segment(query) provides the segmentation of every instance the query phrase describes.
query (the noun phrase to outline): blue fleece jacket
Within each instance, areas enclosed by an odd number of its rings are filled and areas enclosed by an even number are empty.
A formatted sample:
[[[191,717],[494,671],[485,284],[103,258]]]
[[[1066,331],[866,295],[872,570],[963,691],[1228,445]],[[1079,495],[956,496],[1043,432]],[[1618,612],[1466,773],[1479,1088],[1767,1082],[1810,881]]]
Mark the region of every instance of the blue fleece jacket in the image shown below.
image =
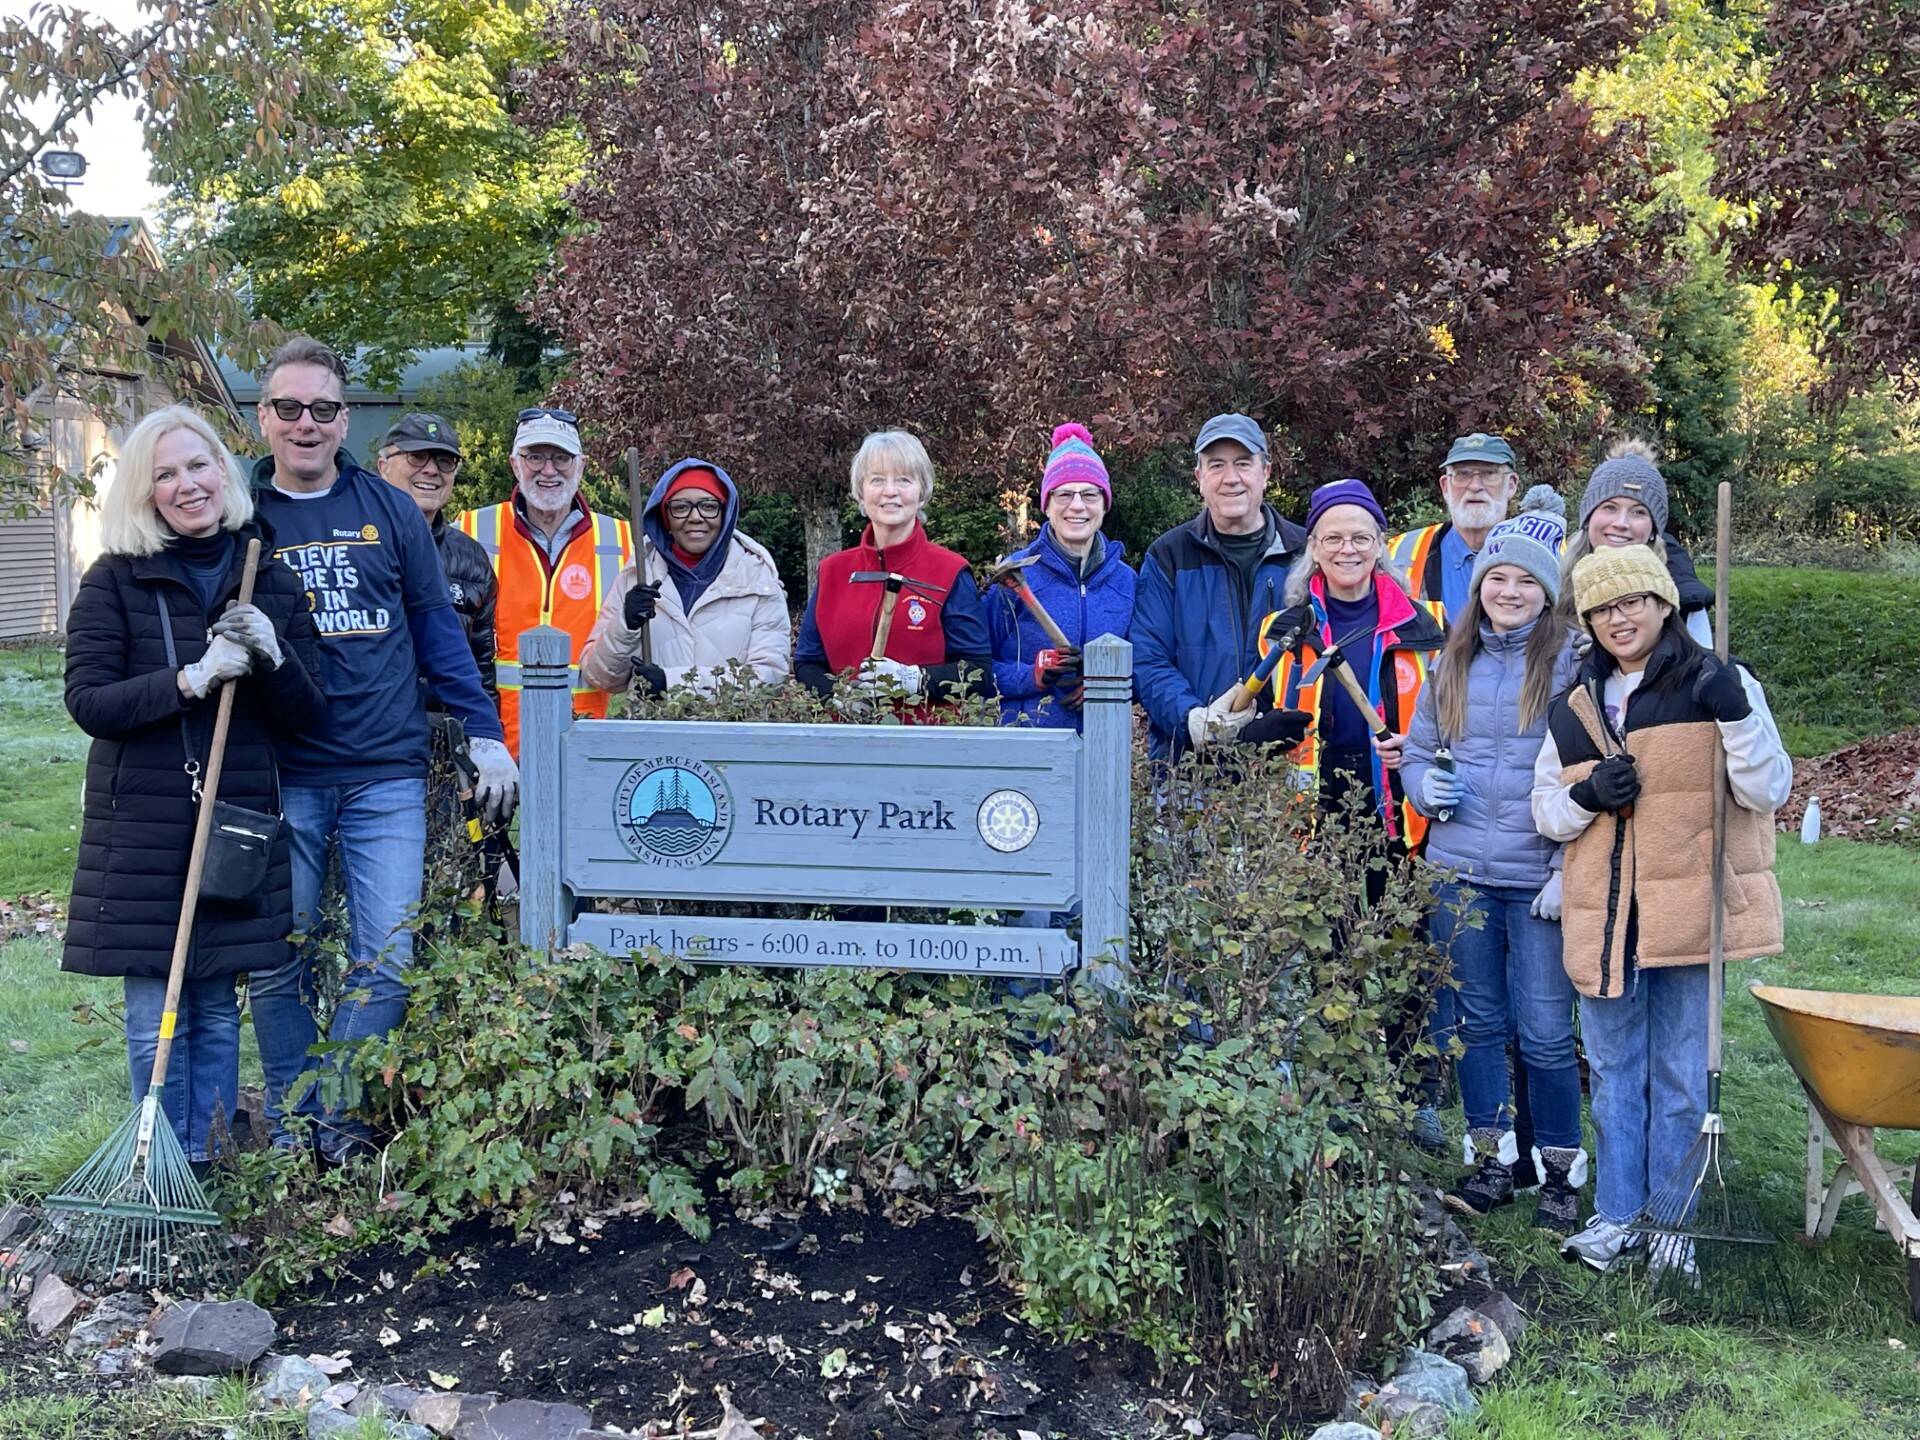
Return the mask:
[[[1257,662],[1257,634],[1263,617],[1281,609],[1286,572],[1307,538],[1302,528],[1284,519],[1266,505],[1268,545],[1249,588],[1223,554],[1207,511],[1161,535],[1149,548],[1141,567],[1130,637],[1134,645],[1135,694],[1150,720],[1149,754],[1156,759],[1175,759],[1188,748],[1187,714],[1193,707],[1206,705],[1250,673]]]
[[[664,559],[680,599],[682,611],[690,614],[697,600],[724,569],[739,514],[739,499],[736,485],[724,469],[709,461],[689,456],[672,464],[662,475],[651,493],[642,519],[647,539]],[[662,506],[668,488],[684,470],[704,468],[713,472],[727,495],[719,535],[693,566],[688,566],[674,550]]]
[[[1039,557],[1023,572],[1036,598],[1073,644],[1081,646],[1105,633],[1124,637],[1130,628],[1138,576],[1125,562],[1125,545],[1113,540],[1097,540],[1102,550],[1083,579],[1076,560],[1061,549],[1048,526],[1017,557]],[[999,585],[986,602],[1003,724],[1023,724],[1051,728],[1082,729],[1082,711],[1065,707],[1057,693],[1042,691],[1034,681],[1033,666],[1037,654],[1052,643],[1020,598],[1008,588]]]

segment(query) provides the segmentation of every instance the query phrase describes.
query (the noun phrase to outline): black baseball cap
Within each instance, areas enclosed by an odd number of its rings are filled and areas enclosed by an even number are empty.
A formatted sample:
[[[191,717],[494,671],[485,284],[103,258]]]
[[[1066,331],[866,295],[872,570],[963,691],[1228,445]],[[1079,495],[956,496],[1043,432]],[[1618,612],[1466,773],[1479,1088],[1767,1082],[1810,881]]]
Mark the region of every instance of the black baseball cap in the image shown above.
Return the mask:
[[[449,452],[459,458],[463,455],[455,427],[442,416],[430,413],[413,412],[405,414],[387,431],[380,448],[392,448],[402,452],[417,452],[433,450]]]

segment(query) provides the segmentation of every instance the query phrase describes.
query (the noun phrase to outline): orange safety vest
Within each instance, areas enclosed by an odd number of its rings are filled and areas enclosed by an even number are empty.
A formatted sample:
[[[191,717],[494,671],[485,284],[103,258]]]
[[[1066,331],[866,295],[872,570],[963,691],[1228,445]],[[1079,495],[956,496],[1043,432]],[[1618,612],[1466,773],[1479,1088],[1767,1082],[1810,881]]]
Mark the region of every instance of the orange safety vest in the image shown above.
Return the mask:
[[[1389,581],[1379,581],[1383,625],[1365,651],[1354,656],[1356,677],[1377,701],[1384,722],[1397,735],[1409,730],[1421,691],[1444,638],[1442,608],[1437,600],[1408,601],[1398,586]],[[1303,773],[1318,778],[1318,719],[1323,685],[1334,682],[1323,674],[1308,682],[1306,673],[1332,638],[1326,624],[1323,581],[1316,575],[1309,586],[1316,619],[1295,649],[1281,659],[1271,679],[1275,705],[1315,717],[1301,743],[1288,756]],[[1407,800],[1395,805],[1384,772],[1376,765],[1375,781],[1383,820],[1390,834],[1401,840],[1409,853],[1419,851],[1430,822]],[[1263,659],[1273,647],[1269,632],[1289,611],[1267,615],[1259,628],[1258,650]],[[1366,657],[1378,649],[1378,663],[1372,675],[1367,673]]]
[[[1442,522],[1394,536],[1387,542],[1389,563],[1405,578],[1408,597],[1417,602],[1441,602],[1441,595],[1427,593],[1427,575],[1430,553],[1450,524]],[[1443,614],[1439,617],[1445,622],[1448,617]]]
[[[541,541],[529,532],[509,501],[462,513],[456,525],[485,549],[499,584],[496,606],[496,672],[506,744],[517,759],[519,754],[519,704],[522,685],[516,645],[522,631],[547,624],[571,635],[570,659],[574,714],[604,719],[608,706],[607,693],[582,687],[578,665],[589,634],[622,568],[632,562],[633,548],[629,521],[589,511],[592,524],[578,527],[555,563],[550,563]]]

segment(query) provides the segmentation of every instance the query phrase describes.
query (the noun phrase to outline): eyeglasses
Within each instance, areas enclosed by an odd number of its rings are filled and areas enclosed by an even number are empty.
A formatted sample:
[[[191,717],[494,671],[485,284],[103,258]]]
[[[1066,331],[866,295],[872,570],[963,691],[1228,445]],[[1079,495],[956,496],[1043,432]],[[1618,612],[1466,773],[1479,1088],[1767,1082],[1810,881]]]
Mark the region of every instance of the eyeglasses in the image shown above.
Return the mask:
[[[578,419],[576,413],[564,408],[535,406],[522,409],[517,416],[517,421],[522,423],[539,418],[551,418],[569,425],[577,425]]]
[[[1345,549],[1360,554],[1372,553],[1380,543],[1380,537],[1376,534],[1367,533],[1353,535],[1335,534],[1321,535],[1314,537],[1317,544],[1331,552],[1337,552]]]
[[[541,452],[516,452],[515,458],[530,472],[539,473],[550,471],[557,474],[565,474],[578,457],[559,452],[545,451]]]
[[[1603,623],[1617,614],[1621,619],[1636,620],[1643,616],[1654,596],[1647,592],[1620,598],[1614,602],[1594,607],[1586,612],[1587,620]]]
[[[723,507],[720,502],[711,498],[677,499],[668,502],[665,507],[667,515],[672,519],[683,520],[697,514],[700,518],[711,519],[717,518],[722,514]]]
[[[304,412],[310,412],[316,424],[330,424],[347,407],[343,401],[322,400],[303,402],[290,398],[276,398],[266,402],[280,420],[289,423],[298,422]]]
[[[1060,487],[1051,492],[1048,499],[1050,505],[1057,501],[1068,507],[1078,504],[1091,510],[1105,501],[1105,493],[1094,487]]]
[[[422,451],[404,452],[391,452],[399,457],[412,471],[419,471],[430,467],[449,475],[456,474],[462,462],[460,457],[445,451]]]

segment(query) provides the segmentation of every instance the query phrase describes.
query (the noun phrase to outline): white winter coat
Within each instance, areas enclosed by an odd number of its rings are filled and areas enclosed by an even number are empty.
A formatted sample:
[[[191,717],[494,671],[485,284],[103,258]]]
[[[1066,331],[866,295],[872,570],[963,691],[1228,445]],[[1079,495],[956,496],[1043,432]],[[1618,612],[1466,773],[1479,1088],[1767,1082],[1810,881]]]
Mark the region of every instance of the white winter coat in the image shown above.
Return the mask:
[[[670,688],[687,682],[706,690],[734,660],[749,664],[763,684],[778,685],[791,672],[791,624],[784,588],[768,550],[736,529],[730,538],[727,562],[688,612],[684,611],[664,557],[650,544],[645,553],[648,582],[661,586],[656,615],[651,623],[653,662],[664,670]],[[580,661],[582,686],[619,693],[625,691],[631,680],[632,660],[639,650],[639,634],[624,627],[624,597],[637,581],[634,565],[622,569],[595,623]]]

